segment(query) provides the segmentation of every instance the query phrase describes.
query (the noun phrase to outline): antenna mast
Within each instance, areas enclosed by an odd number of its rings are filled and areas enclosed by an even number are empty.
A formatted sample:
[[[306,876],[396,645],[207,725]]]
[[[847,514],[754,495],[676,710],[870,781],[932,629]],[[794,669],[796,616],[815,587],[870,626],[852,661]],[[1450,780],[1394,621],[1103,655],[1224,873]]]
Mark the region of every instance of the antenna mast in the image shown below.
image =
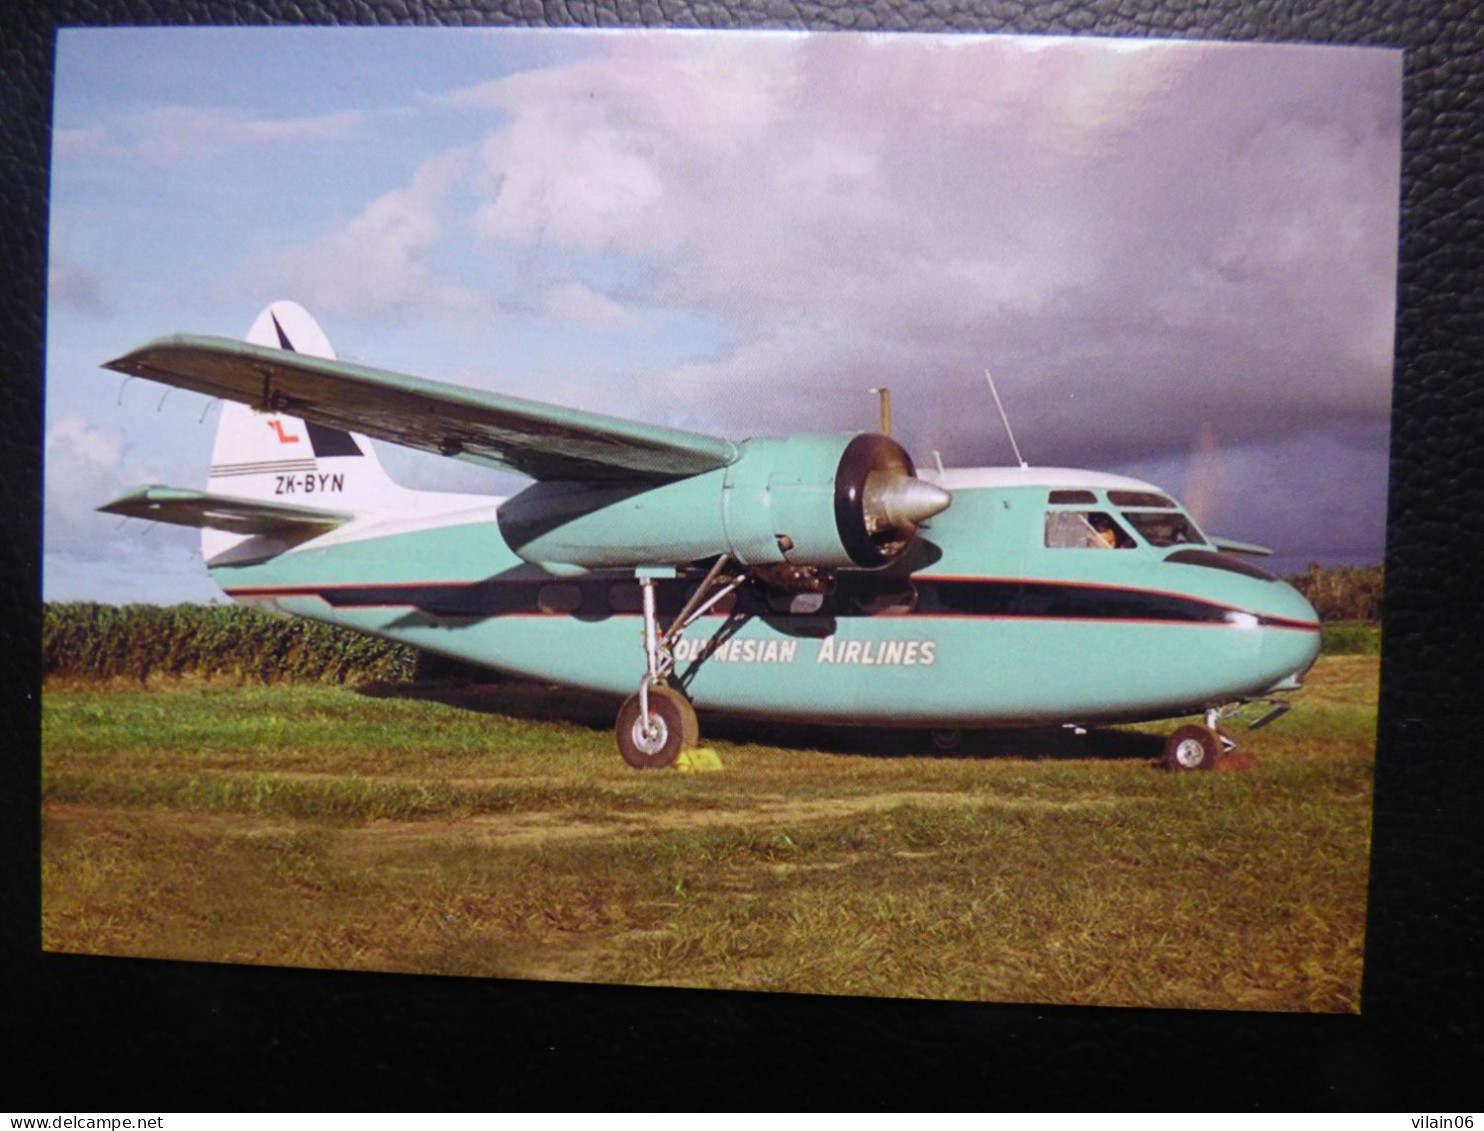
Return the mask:
[[[998,393],[989,369],[986,367],[984,372],[989,388],[999,412],[1016,458],[1020,468],[1025,469],[1029,466],[1022,456],[1013,434],[1009,420]]]
[[[868,390],[872,393],[877,394],[880,400],[880,414],[881,434],[891,436],[891,404],[889,387],[873,387]]]

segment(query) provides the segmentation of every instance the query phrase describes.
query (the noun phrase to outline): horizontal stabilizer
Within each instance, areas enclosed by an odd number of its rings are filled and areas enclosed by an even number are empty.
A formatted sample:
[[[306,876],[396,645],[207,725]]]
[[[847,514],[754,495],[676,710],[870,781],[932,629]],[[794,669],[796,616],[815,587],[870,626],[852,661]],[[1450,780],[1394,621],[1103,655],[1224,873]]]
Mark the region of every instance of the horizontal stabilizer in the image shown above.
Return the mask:
[[[347,431],[544,480],[569,479],[617,481],[670,480],[720,468],[737,459],[737,447],[725,439],[446,384],[359,365],[215,337],[176,335],[159,339],[107,364],[107,368]]]
[[[1208,541],[1217,549],[1224,552],[1257,556],[1272,556],[1273,550],[1265,546],[1213,536],[1208,536]]]
[[[243,535],[298,535],[305,537],[329,531],[349,521],[353,516],[344,512],[160,486],[148,486],[139,488],[99,508],[103,512],[191,527],[215,529]]]

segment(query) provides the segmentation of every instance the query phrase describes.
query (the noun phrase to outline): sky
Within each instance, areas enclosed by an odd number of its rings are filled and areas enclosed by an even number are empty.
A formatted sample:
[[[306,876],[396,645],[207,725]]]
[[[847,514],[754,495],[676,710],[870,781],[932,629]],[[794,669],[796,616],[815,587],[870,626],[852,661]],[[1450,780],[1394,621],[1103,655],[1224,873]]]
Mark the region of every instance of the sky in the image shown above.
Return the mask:
[[[169,603],[221,599],[201,564],[196,532],[97,514],[95,507],[143,483],[203,487],[219,407],[207,398],[103,371],[99,364],[164,333],[243,334],[268,302],[291,298],[309,308],[341,355],[377,367],[731,437],[874,429],[877,385],[892,387],[894,432],[922,466],[1007,465],[1014,457],[982,375],[990,368],[1028,462],[1138,475],[1187,499],[1209,532],[1274,547],[1273,567],[1380,562],[1384,548],[1399,207],[1401,52],[1379,49],[1046,37],[549,30],[118,28],[58,32],[50,231],[43,588],[45,599]],[[522,479],[379,444],[388,471],[413,488],[511,493]]]

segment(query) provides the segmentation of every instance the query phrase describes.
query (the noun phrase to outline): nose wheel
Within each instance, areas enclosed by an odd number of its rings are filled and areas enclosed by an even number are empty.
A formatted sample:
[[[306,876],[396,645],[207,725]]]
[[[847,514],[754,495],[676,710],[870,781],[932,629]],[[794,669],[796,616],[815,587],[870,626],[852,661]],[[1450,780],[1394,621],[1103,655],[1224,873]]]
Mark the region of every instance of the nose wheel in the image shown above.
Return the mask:
[[[1213,709],[1207,711],[1205,724],[1190,724],[1179,727],[1166,739],[1162,761],[1166,768],[1175,771],[1210,770],[1216,767],[1224,755],[1235,750],[1235,743],[1219,725],[1221,711]]]
[[[1218,735],[1211,729],[1199,724],[1190,724],[1176,729],[1166,740],[1163,761],[1168,769],[1179,771],[1209,770],[1214,768],[1221,756],[1221,745]]]

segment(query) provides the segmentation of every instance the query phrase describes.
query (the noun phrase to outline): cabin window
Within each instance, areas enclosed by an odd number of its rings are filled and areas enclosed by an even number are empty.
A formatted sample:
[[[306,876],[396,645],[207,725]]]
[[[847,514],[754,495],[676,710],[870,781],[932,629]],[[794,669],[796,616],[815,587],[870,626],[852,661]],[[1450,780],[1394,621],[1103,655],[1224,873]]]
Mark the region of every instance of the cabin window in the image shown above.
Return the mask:
[[[1178,509],[1176,503],[1165,495],[1153,492],[1133,490],[1110,490],[1108,494],[1109,500],[1113,505],[1120,507],[1128,507],[1170,509]]]
[[[629,614],[643,612],[643,597],[641,585],[633,581],[624,581],[613,584],[609,591],[608,600],[610,609],[616,614]]]
[[[1097,502],[1095,495],[1089,490],[1081,489],[1059,489],[1050,492],[1048,502],[1053,505],[1091,505]]]
[[[1178,513],[1136,512],[1123,512],[1123,517],[1136,528],[1146,541],[1153,546],[1162,548],[1175,545],[1190,544],[1202,545],[1206,542],[1188,518]]]
[[[574,614],[581,606],[583,597],[582,590],[578,585],[570,583],[555,583],[542,586],[537,595],[537,605],[541,612],[549,614]]]
[[[1045,545],[1051,548],[1130,549],[1137,544],[1107,512],[1087,511],[1051,511],[1046,514]]]

